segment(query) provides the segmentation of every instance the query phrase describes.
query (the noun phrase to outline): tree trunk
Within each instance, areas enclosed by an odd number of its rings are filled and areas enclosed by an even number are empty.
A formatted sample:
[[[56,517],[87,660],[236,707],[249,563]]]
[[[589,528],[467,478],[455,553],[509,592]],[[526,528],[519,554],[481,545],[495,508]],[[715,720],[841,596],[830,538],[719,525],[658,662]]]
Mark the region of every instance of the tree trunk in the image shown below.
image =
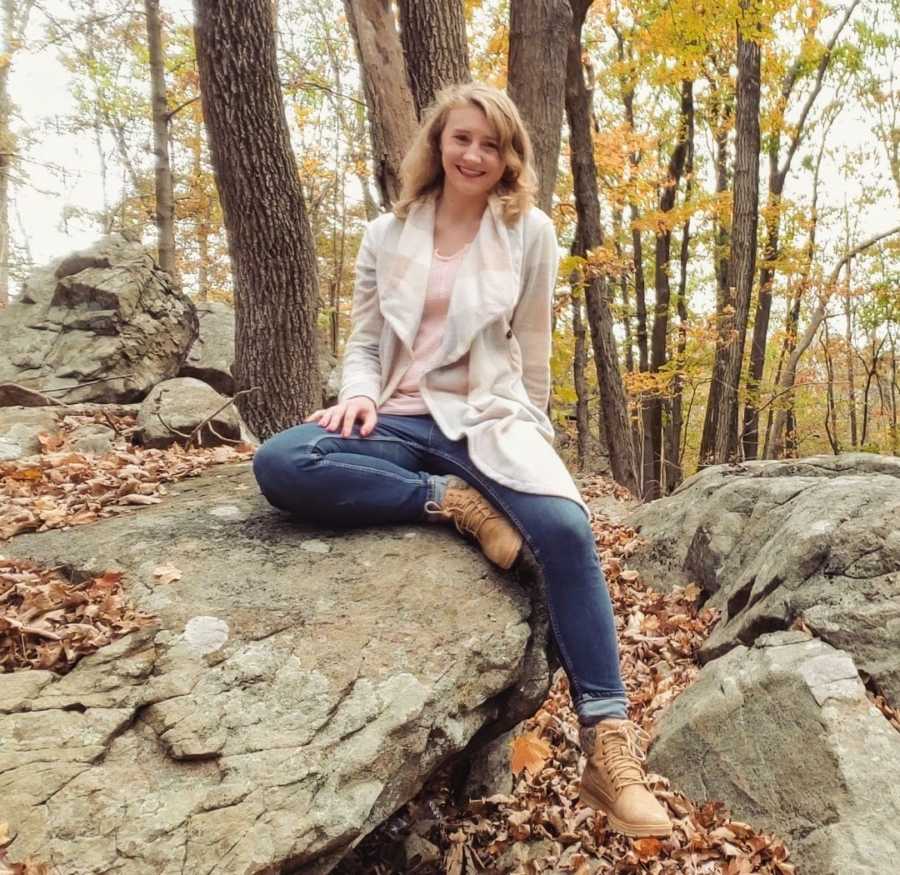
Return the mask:
[[[650,371],[657,374],[667,362],[668,325],[670,306],[670,283],[668,274],[671,242],[671,229],[657,231],[655,243],[655,288],[656,296],[651,339],[650,360]],[[683,172],[693,128],[693,82],[684,79],[681,88],[681,106],[679,134],[668,165],[667,177],[659,202],[659,211],[665,213],[673,210],[679,183]],[[647,499],[660,497],[663,479],[663,395],[659,389],[649,401],[646,412],[646,425],[651,444],[651,477],[645,481],[643,497]]]
[[[633,339],[627,274],[624,270],[619,279],[619,283],[622,300],[622,309],[623,315],[625,368],[627,372],[634,372]],[[613,234],[615,242],[615,250],[617,258],[621,264],[623,256],[623,249],[620,241],[622,232],[623,212],[621,206],[617,205],[613,207]]]
[[[178,283],[175,248],[173,183],[169,157],[168,115],[162,44],[162,28],[159,13],[159,0],[145,0],[146,23],[148,39],[148,49],[151,78],[151,101],[154,141],[156,206],[155,215],[158,239],[158,262],[161,268],[168,273]]]
[[[574,8],[590,6],[590,0],[576,0],[571,4],[566,0],[511,0],[507,92],[518,108],[529,132],[534,150],[535,167],[539,178],[538,206],[549,215],[557,176],[566,82],[566,58]]]
[[[565,101],[570,134],[571,158],[578,223],[573,251],[582,256],[603,242],[591,127],[591,93],[585,85],[582,68],[581,31],[590,0],[573,0],[572,7],[574,13],[567,55]],[[626,395],[620,372],[606,278],[594,275],[588,278],[585,287],[586,301],[599,388],[601,405],[613,479],[634,492],[638,490]]]
[[[826,404],[825,429],[833,454],[838,455],[841,451],[840,437],[838,430],[835,391],[835,376],[833,360],[831,353],[827,321],[824,324],[824,336],[821,341],[824,361],[826,366]]]
[[[577,457],[579,469],[584,470],[588,458],[590,429],[588,403],[588,390],[586,376],[586,362],[587,358],[586,341],[586,332],[583,317],[583,292],[577,273],[572,277],[571,288],[571,305],[574,341],[573,372],[573,380],[576,398]],[[573,244],[573,253],[576,248]]]
[[[687,270],[690,248],[690,218],[683,224],[680,246],[680,275],[676,306],[679,318],[676,360],[678,367],[673,377],[670,395],[670,412],[668,426],[666,430],[668,449],[666,453],[667,468],[664,472],[665,489],[667,495],[681,483],[683,476],[681,449],[683,425],[683,377],[684,357],[687,345],[687,336],[688,314],[686,303],[687,287]],[[692,116],[688,136],[688,148],[685,167],[686,182],[684,204],[688,204],[692,198],[693,181],[694,128]]]
[[[714,268],[716,280],[716,353],[714,357],[713,373],[709,388],[699,455],[699,468],[712,461],[715,436],[714,427],[714,411],[719,408],[719,390],[722,380],[721,369],[725,363],[719,352],[722,342],[721,326],[734,302],[729,279],[731,232],[730,222],[715,215],[714,220],[715,235]],[[715,147],[714,158],[717,196],[722,197],[727,191],[730,183],[728,169],[728,137],[729,121],[734,106],[724,97],[720,88],[711,80],[712,97],[711,102],[715,128],[713,132]]]
[[[383,209],[389,209],[400,193],[400,164],[411,143],[417,127],[416,109],[408,79],[405,60],[391,5],[390,0],[344,0],[348,24],[354,39],[367,103],[375,175]]]
[[[760,44],[754,40],[755,32],[746,32],[739,22],[737,29],[737,59],[736,122],[734,196],[732,219],[731,275],[734,282],[735,307],[733,317],[723,319],[723,344],[717,351],[717,359],[721,356],[722,383],[719,387],[719,402],[714,412],[714,462],[721,463],[736,460],[738,453],[738,392],[753,282],[755,273],[758,215],[759,157]],[[741,0],[741,8],[745,13],[749,7],[749,0]]]
[[[321,400],[317,342],[318,285],[314,244],[289,136],[277,66],[275,31],[271,4],[266,0],[194,0],[196,50],[204,115],[231,257],[235,296],[235,382],[237,390],[253,389],[236,401],[246,424],[262,440],[301,421]]]
[[[400,36],[417,117],[421,118],[424,109],[432,103],[438,91],[446,85],[471,81],[467,45],[464,8],[462,0],[399,0]]]

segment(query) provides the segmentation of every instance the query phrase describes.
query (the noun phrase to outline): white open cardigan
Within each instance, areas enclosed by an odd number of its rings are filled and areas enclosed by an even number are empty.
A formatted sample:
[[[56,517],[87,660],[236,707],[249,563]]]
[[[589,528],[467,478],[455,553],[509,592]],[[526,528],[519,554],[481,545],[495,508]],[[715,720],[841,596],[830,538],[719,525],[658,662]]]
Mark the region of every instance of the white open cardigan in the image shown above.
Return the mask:
[[[566,497],[578,503],[590,519],[592,515],[553,445],[554,431],[545,412],[550,392],[551,307],[560,256],[554,228],[548,216],[535,206],[511,227],[504,224],[500,199],[491,195],[477,235],[463,257],[452,292],[441,351],[419,382],[421,397],[441,430],[451,441],[466,437],[470,458],[478,470],[499,483],[518,491]],[[412,346],[419,327],[434,244],[435,196],[416,201],[404,221],[387,212],[368,224],[358,255],[351,318],[352,329],[344,351],[340,401],[363,394],[379,405],[391,396],[412,359]]]

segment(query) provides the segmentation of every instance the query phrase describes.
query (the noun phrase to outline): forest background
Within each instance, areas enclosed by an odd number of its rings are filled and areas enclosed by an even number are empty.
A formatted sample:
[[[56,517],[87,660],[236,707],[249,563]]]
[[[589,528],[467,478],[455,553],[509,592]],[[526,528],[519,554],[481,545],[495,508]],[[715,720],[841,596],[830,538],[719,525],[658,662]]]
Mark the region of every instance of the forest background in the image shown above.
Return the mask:
[[[900,445],[897,347],[900,318],[900,92],[900,2],[894,0],[707,2],[700,0],[574,0],[561,55],[553,55],[554,5],[550,0],[422,0],[417,7],[463,27],[464,47],[445,69],[496,85],[523,94],[541,92],[556,72],[566,91],[554,188],[544,194],[562,245],[555,317],[551,414],[570,462],[593,467],[608,456],[616,478],[647,499],[670,491],[702,463],[856,450],[897,454]],[[232,266],[200,94],[193,8],[188,2],[4,0],[0,66],[0,301],[13,300],[32,267],[117,229],[157,246],[157,176],[148,10],[158,8],[173,216],[173,274],[195,301],[236,301]],[[374,108],[361,71],[359,35],[347,20],[365,13],[365,0],[300,0],[272,4],[277,50],[277,75],[314,248],[318,341],[339,356],[348,333],[354,257],[366,222],[385,206],[390,193],[369,132]],[[528,42],[545,56],[524,72],[509,60]],[[754,63],[759,64],[758,104],[737,86]],[[412,25],[407,0],[393,13],[385,3],[390,26]],[[621,465],[622,435],[608,432],[617,418],[626,423],[628,464]],[[735,257],[742,230],[752,229],[752,252]],[[738,379],[727,379],[724,369],[736,350]],[[734,390],[732,410],[716,394],[725,385]],[[747,168],[753,168],[758,190],[747,187]],[[739,123],[757,118],[756,137]]]

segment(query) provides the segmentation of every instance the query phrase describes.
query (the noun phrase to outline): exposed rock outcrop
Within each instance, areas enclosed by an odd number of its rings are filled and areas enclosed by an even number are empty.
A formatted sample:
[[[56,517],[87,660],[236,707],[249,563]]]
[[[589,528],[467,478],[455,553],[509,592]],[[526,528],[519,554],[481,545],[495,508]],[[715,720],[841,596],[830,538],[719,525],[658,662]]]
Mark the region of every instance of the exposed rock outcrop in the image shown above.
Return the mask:
[[[702,661],[718,657],[738,644],[751,645],[759,634],[789,627],[799,617],[818,638],[849,653],[863,674],[877,686],[895,707],[900,706],[900,459],[861,453],[710,467],[689,478],[671,495],[641,508],[627,520],[648,543],[631,558],[646,582],[661,589],[694,580],[705,592],[708,606],[719,608],[724,615],[700,651]]]
[[[13,860],[34,854],[67,874],[124,871],[131,875],[179,873],[328,872],[352,844],[415,794],[435,768],[473,743],[493,738],[535,711],[548,693],[546,609],[509,576],[501,577],[449,527],[424,526],[316,532],[271,509],[260,496],[245,463],[174,484],[165,503],[73,530],[21,536],[3,545],[5,554],[87,571],[121,568],[129,596],[139,609],[159,616],[159,626],[133,633],[83,660],[65,677],[30,670],[0,677],[0,797],[15,840],[9,850]],[[154,572],[162,562],[181,571],[181,579],[164,584]]]
[[[52,394],[61,401],[129,402],[143,398],[154,384],[177,374],[199,329],[192,301],[175,288],[143,245],[112,234],[88,248],[56,260],[34,272],[26,281],[20,300],[0,312],[0,382],[16,383]]]
[[[783,836],[800,871],[820,875],[879,875],[895,870],[900,833],[900,735],[868,700],[850,655],[800,632],[778,632],[760,636],[751,648],[739,646],[706,665],[694,683],[678,697],[660,722],[660,734],[650,752],[649,765],[698,803],[713,799],[725,800],[734,817]]]

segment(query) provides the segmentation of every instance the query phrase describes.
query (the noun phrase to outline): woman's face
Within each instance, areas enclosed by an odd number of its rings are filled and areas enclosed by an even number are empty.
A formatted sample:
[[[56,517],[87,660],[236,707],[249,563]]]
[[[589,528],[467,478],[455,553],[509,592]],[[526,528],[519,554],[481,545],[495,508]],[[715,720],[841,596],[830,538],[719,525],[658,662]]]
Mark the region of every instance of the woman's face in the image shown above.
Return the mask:
[[[451,186],[463,195],[482,198],[489,194],[502,177],[506,165],[500,154],[500,143],[496,132],[481,109],[472,105],[450,109],[440,138],[442,165],[445,175],[445,186]]]

